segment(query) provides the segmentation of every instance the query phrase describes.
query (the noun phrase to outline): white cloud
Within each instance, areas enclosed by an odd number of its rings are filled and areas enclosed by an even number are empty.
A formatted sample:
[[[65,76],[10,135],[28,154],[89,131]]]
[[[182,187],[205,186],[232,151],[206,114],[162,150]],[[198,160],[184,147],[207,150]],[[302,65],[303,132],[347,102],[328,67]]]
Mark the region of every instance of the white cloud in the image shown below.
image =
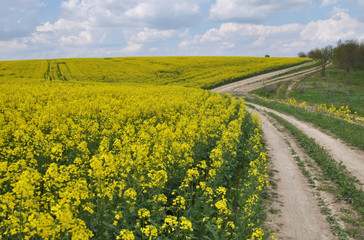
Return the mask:
[[[229,42],[222,42],[221,45],[221,49],[231,49],[235,47],[235,43]]]
[[[70,47],[82,44],[89,47],[103,46],[101,45],[114,47],[126,45],[121,52],[127,54],[136,53],[142,49],[144,44],[148,44],[147,49],[154,48],[166,41],[181,38],[181,31],[187,34],[186,30],[186,26],[191,26],[197,23],[200,11],[198,3],[194,0],[179,1],[171,0],[125,0],[121,1],[113,0],[66,0],[60,5],[61,11],[61,18],[53,22],[46,22],[38,25],[31,36],[27,37],[27,42],[34,44],[46,44],[55,48],[60,48],[66,45]]]
[[[343,40],[352,39],[364,39],[364,23],[361,22],[351,17],[347,12],[347,10],[334,7],[332,14],[330,18],[325,20],[312,21],[306,25],[300,35],[302,40],[306,40],[312,42],[326,44],[331,44],[341,39]]]
[[[143,31],[137,33],[135,36],[131,37],[131,40],[138,42],[150,42],[167,40],[168,39],[176,36],[177,34],[178,36],[178,31],[174,30],[161,30],[145,28],[144,27]]]
[[[339,4],[339,0],[322,0],[318,1],[306,0],[273,0],[269,1],[257,0],[115,0],[61,0],[59,14],[56,10],[52,19],[45,19],[52,11],[43,13],[51,4],[44,0],[2,0],[3,6],[0,10],[0,53],[14,52],[13,56],[5,53],[1,57],[28,55],[33,58],[48,57],[72,57],[138,55],[244,55],[263,56],[267,54],[274,56],[295,56],[298,51],[307,51],[315,47],[322,47],[328,44],[335,44],[338,39],[364,39],[364,23],[350,15],[354,9],[347,10],[334,7],[331,14],[328,6]],[[316,20],[303,24],[307,17],[318,14],[322,16],[320,20]],[[273,19],[275,24],[281,22],[286,23],[281,25],[267,25],[259,24],[268,19]],[[349,0],[355,3],[364,10],[364,0]],[[307,6],[315,9],[314,13],[297,10]],[[295,23],[296,19],[300,19],[301,24]],[[44,19],[44,23],[39,23],[39,19]]]
[[[174,0],[125,0],[121,1],[111,0],[106,1],[102,0],[69,0],[61,4],[64,17],[74,20],[87,19],[91,25],[100,27],[111,26],[121,26],[126,27],[131,26],[148,27],[158,29],[172,29],[194,25],[199,17],[200,10],[198,4],[193,0],[178,1]]]
[[[250,53],[250,51],[255,51],[254,55],[259,54],[264,56],[268,51],[277,51],[278,49],[282,50],[282,45],[287,44],[294,39],[298,37],[300,32],[305,26],[298,24],[287,24],[279,26],[270,26],[251,24],[227,23],[223,23],[218,29],[214,28],[207,31],[201,35],[196,35],[187,40],[183,41],[179,44],[180,49],[185,50],[192,50],[209,51],[210,54],[227,54],[235,55],[239,52],[242,56]],[[279,46],[277,46],[277,42],[281,39],[286,39],[280,42]],[[275,53],[276,56],[279,53]]]
[[[261,21],[275,14],[280,11],[285,10],[292,10],[297,9],[303,5],[312,2],[309,0],[274,0],[270,1],[252,0],[217,0],[215,4],[211,6],[210,13],[210,19],[217,21],[228,22],[226,21],[245,22],[254,22]]]
[[[230,22],[221,24],[219,28],[212,28],[200,35],[191,36],[180,43],[179,48],[185,51],[193,51],[203,55],[207,52],[212,55],[217,54],[228,54],[235,55],[240,52],[243,55],[251,54],[264,56],[265,53],[275,56],[294,56],[301,51],[308,51],[315,47],[323,47],[329,44],[335,45],[339,39],[347,40],[348,39],[355,39],[364,40],[364,23],[352,18],[346,10],[334,7],[332,13],[328,19],[313,21],[306,24],[302,24],[294,23],[275,26],[271,26],[255,24],[247,24]]]
[[[84,45],[92,43],[92,37],[89,31],[82,31],[77,35],[65,36],[61,37],[60,41],[62,44],[69,45]]]
[[[154,17],[156,13],[155,13],[157,9],[153,6],[153,4],[146,2],[141,2],[133,8],[125,12],[125,16],[134,19],[146,19]]]
[[[76,31],[83,30],[89,28],[89,24],[85,21],[73,21],[61,18],[62,19],[57,20],[54,24],[52,24],[49,22],[44,23],[38,26],[37,25],[36,31],[39,32],[53,32],[66,31],[64,32],[71,31]]]
[[[143,44],[136,43],[130,42],[128,42],[127,46],[121,50],[121,53],[126,54],[130,54],[139,52],[142,49],[143,45]]]
[[[201,36],[197,35],[194,36],[189,38],[188,38],[182,41],[178,44],[178,47],[183,50],[188,50],[193,48],[201,44]]]
[[[25,43],[14,39],[15,40],[5,41],[0,41],[0,52],[7,52],[17,50],[15,51],[23,50],[27,48],[27,45]]]
[[[105,55],[136,54],[142,50],[151,49],[150,53],[161,54],[161,48],[169,53],[175,49],[179,39],[188,36],[188,30],[185,26],[191,26],[197,23],[195,20],[199,18],[200,9],[198,4],[202,1],[188,0],[184,1],[166,0],[125,0],[121,1],[111,0],[67,0],[60,4],[61,11],[60,18],[54,21],[47,21],[43,23],[37,24],[26,34],[13,42],[7,38],[2,43],[4,46],[6,41],[11,47],[16,43],[23,48],[32,49],[39,49],[39,56],[43,52],[47,52],[63,56],[74,56],[75,53],[86,54],[79,49],[82,44],[82,49],[89,49],[89,55],[100,54],[104,52]],[[27,6],[34,6],[41,0],[29,0],[34,5],[24,4]],[[22,0],[13,0],[19,4]],[[121,51],[121,46],[124,46]]]
[[[303,25],[297,24],[289,24],[278,26],[270,26],[251,24],[227,23],[223,23],[218,30],[214,28],[210,30],[203,34],[201,38],[201,42],[213,42],[230,39],[241,40],[253,39],[270,37],[275,36],[281,36],[295,34],[299,32]]]
[[[155,48],[157,47],[153,47],[151,48],[147,51],[152,52],[156,52],[160,50],[161,49]]]
[[[38,26],[32,36],[28,38],[28,41],[34,43],[41,43],[51,45],[59,44],[64,45],[74,45],[91,44],[93,41],[92,37],[91,28],[87,21],[77,21],[69,20],[61,18],[52,24],[49,22],[44,23]]]
[[[337,3],[339,1],[337,0],[323,0],[321,5],[322,7],[332,5]]]
[[[125,12],[125,18],[132,22],[142,23],[147,26],[159,29],[173,29],[181,27],[185,27],[194,25],[199,17],[200,10],[198,5],[191,0],[183,1],[159,0],[160,1],[150,0],[148,1],[143,1],[138,4],[134,7]]]

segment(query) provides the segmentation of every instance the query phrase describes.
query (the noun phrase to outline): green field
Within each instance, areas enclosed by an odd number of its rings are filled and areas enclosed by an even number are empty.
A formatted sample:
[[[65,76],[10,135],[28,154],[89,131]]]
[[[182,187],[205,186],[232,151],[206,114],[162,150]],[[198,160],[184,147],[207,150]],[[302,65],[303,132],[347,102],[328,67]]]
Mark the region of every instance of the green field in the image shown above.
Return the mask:
[[[355,69],[349,74],[333,65],[327,69],[326,76],[322,76],[320,71],[303,78],[291,91],[287,93],[287,89],[291,82],[290,81],[278,83],[274,85],[259,89],[253,92],[265,97],[283,99],[292,97],[301,102],[306,102],[310,104],[326,104],[329,106],[333,105],[338,108],[342,106],[348,106],[354,114],[356,111],[360,116],[364,116],[364,70]]]

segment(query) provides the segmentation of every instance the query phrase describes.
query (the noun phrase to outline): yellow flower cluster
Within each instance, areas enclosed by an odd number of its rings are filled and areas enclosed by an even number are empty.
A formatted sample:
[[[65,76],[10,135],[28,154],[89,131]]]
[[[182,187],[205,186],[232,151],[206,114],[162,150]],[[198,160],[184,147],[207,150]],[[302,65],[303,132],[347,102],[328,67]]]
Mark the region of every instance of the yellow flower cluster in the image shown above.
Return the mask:
[[[141,228],[141,232],[148,237],[150,238],[148,239],[155,239],[158,235],[158,230],[155,226],[151,225],[147,225],[143,228]]]
[[[185,201],[186,202],[183,196],[177,196],[177,198],[173,200],[173,205],[178,207],[178,209],[183,210],[187,209],[186,208],[185,203],[186,205]]]
[[[364,124],[364,118],[359,116],[358,115],[356,112],[352,113],[348,106],[342,106],[338,108],[334,107],[336,106],[331,105],[331,107],[327,107],[327,105],[325,104],[317,104],[315,106],[317,110],[326,114],[339,118],[341,118],[350,123],[354,123],[352,122]]]
[[[183,215],[181,218],[180,227],[181,229],[191,231],[192,233],[193,229],[191,221],[187,220]]]
[[[251,238],[247,239],[250,240],[262,240],[264,235],[264,231],[260,228],[256,228],[252,234]]]
[[[239,168],[244,170],[249,191],[245,194],[250,200],[245,199],[241,204],[245,206],[250,219],[254,218],[254,207],[260,198],[259,192],[267,185],[265,156],[262,152],[258,120],[247,113],[243,101],[203,90],[179,87],[139,85],[55,82],[50,83],[3,83],[0,88],[0,239],[86,239],[95,238],[116,239],[197,238],[202,234],[210,234],[207,227],[215,229],[218,236],[233,237],[238,224],[234,219],[232,205],[229,195],[231,180]],[[254,227],[245,225],[252,232]]]
[[[351,123],[355,123],[364,124],[364,118],[360,116],[355,112],[354,113],[350,110],[348,106],[343,106],[336,108],[335,106],[331,105],[331,107],[329,107],[325,104],[318,104],[310,105],[305,102],[300,103],[294,98],[289,98],[284,100],[281,102],[297,107],[306,109],[312,111],[312,110],[326,114],[334,117],[343,119],[348,122]]]
[[[150,216],[150,211],[148,209],[142,208],[138,210],[138,214],[139,218],[141,218],[150,217],[151,215]]]
[[[129,240],[135,240],[135,237],[133,231],[128,230],[126,229],[122,229],[116,239]]]

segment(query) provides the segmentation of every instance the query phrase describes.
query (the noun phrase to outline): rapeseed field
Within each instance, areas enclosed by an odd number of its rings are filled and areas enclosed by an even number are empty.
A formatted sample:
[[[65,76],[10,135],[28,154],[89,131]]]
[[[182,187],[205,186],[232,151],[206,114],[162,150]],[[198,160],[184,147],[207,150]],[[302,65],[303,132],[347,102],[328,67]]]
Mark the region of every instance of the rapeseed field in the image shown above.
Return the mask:
[[[160,59],[146,58],[142,59],[104,59],[99,61],[86,59],[83,66],[80,59],[0,62],[0,91],[0,239],[261,239],[266,235],[262,229],[262,198],[269,183],[267,179],[269,170],[263,149],[259,119],[247,112],[243,100],[201,89],[223,81],[217,70],[210,68],[210,72],[217,75],[209,83],[207,69],[198,76],[198,71],[183,74],[180,78],[174,76],[158,78],[154,73],[163,71],[146,64],[141,67],[139,62],[155,60],[158,66],[171,62],[174,67],[165,66],[166,72],[177,68],[185,59],[172,58]],[[107,62],[122,61],[135,61],[135,68],[117,68]],[[206,65],[209,61],[197,57],[196,65]]]
[[[310,60],[305,58],[269,58],[247,57],[137,57],[132,58],[95,58],[73,59],[34,60],[14,61],[0,61],[0,81],[12,80],[25,80],[34,79],[50,81],[59,80],[66,81],[99,82],[136,83],[160,85],[174,85],[207,89],[238,80],[254,75],[297,64]]]

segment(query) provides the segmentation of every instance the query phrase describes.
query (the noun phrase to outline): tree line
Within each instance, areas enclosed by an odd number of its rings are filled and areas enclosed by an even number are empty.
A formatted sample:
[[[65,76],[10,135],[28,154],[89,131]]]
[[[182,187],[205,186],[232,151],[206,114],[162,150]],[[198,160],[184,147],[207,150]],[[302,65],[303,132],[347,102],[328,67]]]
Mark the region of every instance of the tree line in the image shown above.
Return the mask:
[[[356,40],[347,40],[343,42],[341,40],[337,42],[336,48],[331,45],[321,48],[316,48],[311,50],[307,53],[301,52],[298,53],[298,57],[306,57],[311,58],[320,62],[322,67],[322,75],[325,75],[326,66],[329,61],[331,61],[344,70],[349,73],[354,68],[364,69],[364,41],[360,42]]]

